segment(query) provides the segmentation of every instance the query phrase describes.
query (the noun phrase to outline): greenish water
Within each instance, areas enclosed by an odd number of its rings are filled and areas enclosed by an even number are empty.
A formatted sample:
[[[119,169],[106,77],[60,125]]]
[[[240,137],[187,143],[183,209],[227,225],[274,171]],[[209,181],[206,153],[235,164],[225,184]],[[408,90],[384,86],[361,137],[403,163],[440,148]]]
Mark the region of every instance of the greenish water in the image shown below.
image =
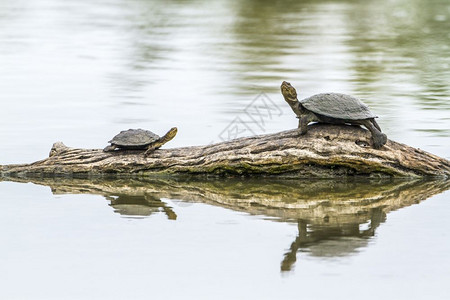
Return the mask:
[[[128,128],[147,128],[160,134],[177,125],[179,135],[165,147],[206,144],[240,136],[276,132],[296,127],[296,120],[278,90],[283,79],[291,82],[303,97],[326,91],[347,93],[362,98],[379,117],[378,122],[388,137],[450,159],[450,2],[444,0],[318,1],[89,1],[0,1],[0,164],[36,161],[47,156],[53,142],[61,140],[70,147],[103,148],[114,134]],[[275,299],[346,299],[350,298],[449,299],[450,242],[448,236],[450,204],[447,182],[349,182],[345,181],[291,182],[241,180],[231,181],[68,181],[0,182],[1,231],[0,264],[0,299],[180,299]]]

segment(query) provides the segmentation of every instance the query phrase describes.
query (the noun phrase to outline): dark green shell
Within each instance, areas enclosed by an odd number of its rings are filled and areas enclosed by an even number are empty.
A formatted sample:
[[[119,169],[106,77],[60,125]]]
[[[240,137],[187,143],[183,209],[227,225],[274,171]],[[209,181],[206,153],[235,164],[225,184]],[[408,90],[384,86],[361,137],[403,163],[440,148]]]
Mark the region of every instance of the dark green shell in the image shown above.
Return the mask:
[[[311,111],[318,114],[337,119],[348,120],[357,120],[368,119],[378,117],[369,110],[368,106],[358,99],[349,95],[337,93],[321,93],[302,100],[300,102],[302,106]]]
[[[131,148],[137,149],[144,148],[154,142],[159,140],[161,137],[152,132],[147,130],[139,129],[130,129],[125,131],[121,131],[120,133],[113,137],[113,139],[109,141],[112,145],[116,145],[120,147],[133,149]]]

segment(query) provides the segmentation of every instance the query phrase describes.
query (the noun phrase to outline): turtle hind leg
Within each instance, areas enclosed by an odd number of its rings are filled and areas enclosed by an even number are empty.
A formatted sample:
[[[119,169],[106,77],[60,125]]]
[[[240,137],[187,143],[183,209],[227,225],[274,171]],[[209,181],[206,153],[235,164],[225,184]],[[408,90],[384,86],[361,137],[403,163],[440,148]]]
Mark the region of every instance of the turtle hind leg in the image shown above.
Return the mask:
[[[105,152],[111,152],[117,149],[118,147],[115,145],[110,145],[106,146],[103,150]]]
[[[387,136],[379,130],[378,131],[379,126],[375,126],[372,121],[372,119],[368,119],[366,120],[362,120],[361,119],[360,124],[364,126],[370,131],[372,135],[373,145],[375,149],[378,149],[382,147],[387,141]]]
[[[376,121],[375,119],[370,119],[370,120],[375,127],[381,132],[382,131],[380,127]]]

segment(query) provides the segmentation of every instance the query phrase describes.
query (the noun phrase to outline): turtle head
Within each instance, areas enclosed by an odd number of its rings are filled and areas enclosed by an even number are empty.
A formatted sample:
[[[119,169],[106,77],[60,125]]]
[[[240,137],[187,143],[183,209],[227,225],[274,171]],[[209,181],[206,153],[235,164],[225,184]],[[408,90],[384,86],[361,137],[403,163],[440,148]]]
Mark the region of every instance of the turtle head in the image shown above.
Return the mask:
[[[297,97],[297,93],[295,89],[289,82],[283,81],[281,85],[281,91],[284,97],[286,102],[287,102],[291,105],[297,103],[298,101]]]
[[[174,127],[172,128],[168,131],[164,137],[167,140],[165,141],[169,141],[171,140],[176,136],[177,132],[177,127]]]

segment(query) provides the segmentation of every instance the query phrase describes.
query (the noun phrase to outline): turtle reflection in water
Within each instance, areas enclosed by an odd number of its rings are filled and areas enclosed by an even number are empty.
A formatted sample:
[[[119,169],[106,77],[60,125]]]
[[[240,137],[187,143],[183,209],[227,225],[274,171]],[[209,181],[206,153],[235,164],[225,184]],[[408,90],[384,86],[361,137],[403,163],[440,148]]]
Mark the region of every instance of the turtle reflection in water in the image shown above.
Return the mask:
[[[110,195],[105,198],[111,201],[110,206],[114,208],[114,212],[118,213],[121,215],[129,217],[144,217],[152,215],[153,213],[164,212],[169,220],[176,220],[177,216],[173,209],[160,199],[151,195],[144,194],[142,195],[138,194],[134,195],[122,194],[116,195]]]
[[[280,88],[285,100],[290,106],[299,119],[300,134],[305,134],[307,131],[307,125],[311,122],[317,122],[335,124],[342,124],[363,125],[372,133],[373,147],[378,150],[387,142],[387,138],[375,120],[377,116],[373,114],[365,104],[358,99],[349,95],[337,93],[325,93],[314,95],[300,101],[297,98],[297,93],[295,88],[289,83],[284,80]]]
[[[328,224],[328,219],[324,219],[322,224],[316,224],[310,220],[297,219],[298,227],[298,235],[292,243],[289,250],[284,254],[284,258],[281,264],[281,272],[291,271],[297,260],[297,254],[299,250],[310,253],[311,255],[319,257],[333,257],[344,256],[357,252],[359,248],[367,247],[369,242],[369,238],[375,236],[375,231],[382,223],[386,221],[386,214],[381,207],[376,207],[369,210],[370,220],[366,223],[368,228],[364,229],[361,223],[355,222],[332,224]]]
[[[130,129],[125,131],[121,131],[120,133],[113,137],[113,139],[109,141],[110,145],[104,148],[103,151],[108,152],[113,151],[118,149],[123,150],[129,149],[130,150],[146,150],[145,155],[148,155],[155,150],[159,148],[166,143],[171,140],[176,136],[177,132],[177,128],[173,127],[163,136],[161,137],[154,133],[150,131],[141,129]]]

